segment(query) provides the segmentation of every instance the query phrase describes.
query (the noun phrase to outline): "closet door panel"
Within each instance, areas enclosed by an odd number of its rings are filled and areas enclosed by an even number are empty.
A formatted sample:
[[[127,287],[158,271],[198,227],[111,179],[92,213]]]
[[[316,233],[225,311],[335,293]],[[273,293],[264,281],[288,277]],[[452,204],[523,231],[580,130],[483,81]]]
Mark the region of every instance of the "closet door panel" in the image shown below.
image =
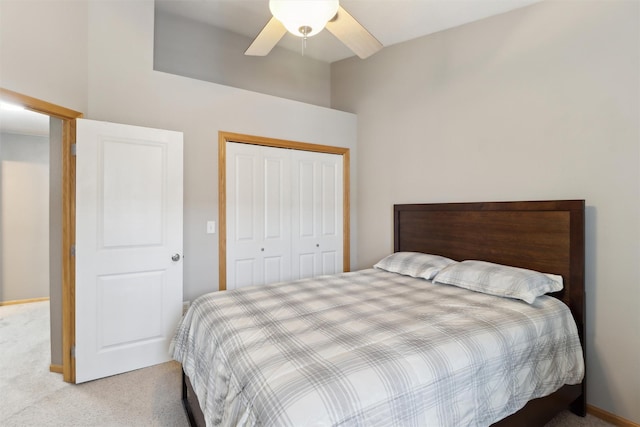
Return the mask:
[[[322,154],[318,158],[318,175],[317,179],[319,184],[319,201],[317,207],[319,220],[317,222],[317,245],[319,270],[316,274],[335,274],[343,271],[343,157],[338,155]]]
[[[271,283],[275,283],[284,281],[288,280],[289,273],[285,271],[286,264],[288,264],[285,258],[280,256],[273,256],[271,257],[265,257],[263,264],[263,275],[265,284]]]
[[[263,183],[264,189],[264,238],[267,240],[283,240],[284,217],[286,208],[283,204],[284,192],[283,159],[277,158],[264,158],[264,165]]]
[[[292,224],[292,249],[294,256],[294,262],[292,268],[294,278],[309,277],[322,274],[333,274],[343,271],[342,260],[343,236],[342,220],[343,196],[342,156],[329,154],[299,151],[292,154],[292,167],[295,172],[292,182],[293,193]]]
[[[293,264],[297,266],[297,275],[296,273],[293,278],[300,279],[314,276],[316,271],[316,254],[313,252],[306,253],[298,253],[295,259]]]
[[[227,148],[227,217],[230,221],[227,230],[227,290],[260,283],[262,274],[261,261],[262,254],[259,249],[263,234],[261,216],[263,210],[262,195],[262,188],[259,183],[261,162],[260,156],[242,144],[230,143]]]
[[[320,255],[320,274],[334,274],[343,271],[343,173],[342,156],[324,155],[319,164],[320,174],[319,179],[321,187],[320,191],[321,197],[319,208],[321,218],[319,222],[320,227],[318,235]]]
[[[291,278],[290,223],[290,154],[288,150],[237,143],[227,143],[227,218],[231,219],[227,229],[227,289],[233,289],[244,286],[257,285],[287,280]]]
[[[257,160],[255,156],[249,155],[237,154],[233,160],[235,164],[233,179],[235,189],[234,218],[234,233],[236,242],[256,242],[261,238],[256,232],[260,225],[258,216],[261,209],[259,205],[260,199],[256,186],[256,170]]]
[[[235,289],[255,284],[255,275],[254,273],[257,269],[255,263],[255,259],[238,259],[233,261],[233,267],[232,271],[233,275],[231,276],[231,272],[228,272],[229,276],[233,277],[234,277],[233,287],[228,289]]]
[[[314,207],[315,203],[314,196],[314,164],[312,160],[302,159],[293,165],[294,175],[293,180],[295,197],[293,209],[297,214],[295,231],[296,231],[299,238],[313,238],[315,235],[315,211]]]
[[[319,165],[319,173],[320,195],[321,199],[318,208],[321,217],[320,226],[321,226],[320,233],[322,237],[335,237],[342,234],[342,230],[338,225],[342,220],[342,209],[338,209],[338,205],[342,206],[342,184],[341,180],[342,174],[342,168],[341,161],[338,169],[338,165],[334,158],[324,159],[324,161]],[[340,233],[337,232],[340,228]]]
[[[290,188],[291,184],[290,151],[271,147],[258,147],[262,160],[262,168],[261,172],[263,192],[263,204],[264,208],[261,214],[264,232],[262,239],[261,251],[263,258],[263,284],[291,280],[291,229],[290,224],[291,220],[290,207],[291,203]]]
[[[342,255],[337,253],[336,251],[323,251],[321,254],[321,274],[325,275],[326,274],[334,274],[340,271],[337,267],[338,263],[338,260],[342,259]]]
[[[317,222],[319,218],[317,208],[318,197],[317,174],[317,164],[313,157],[315,153],[303,152],[295,152],[292,156],[292,237],[291,249],[293,254],[292,273],[293,279],[312,277],[318,274],[319,268],[317,253],[317,233],[318,229]]]

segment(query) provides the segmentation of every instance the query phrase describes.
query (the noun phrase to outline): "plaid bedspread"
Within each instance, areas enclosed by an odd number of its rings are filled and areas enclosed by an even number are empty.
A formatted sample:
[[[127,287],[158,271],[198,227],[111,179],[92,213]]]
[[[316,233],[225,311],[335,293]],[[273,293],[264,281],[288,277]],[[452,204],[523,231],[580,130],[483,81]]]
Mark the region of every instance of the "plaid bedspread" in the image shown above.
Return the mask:
[[[193,385],[209,425],[316,426],[486,426],[520,409],[528,400],[549,394],[564,384],[580,383],[584,370],[582,352],[574,322],[567,307],[552,297],[539,297],[533,305],[374,269],[209,294],[195,300],[180,324],[172,345],[173,357],[182,364]]]

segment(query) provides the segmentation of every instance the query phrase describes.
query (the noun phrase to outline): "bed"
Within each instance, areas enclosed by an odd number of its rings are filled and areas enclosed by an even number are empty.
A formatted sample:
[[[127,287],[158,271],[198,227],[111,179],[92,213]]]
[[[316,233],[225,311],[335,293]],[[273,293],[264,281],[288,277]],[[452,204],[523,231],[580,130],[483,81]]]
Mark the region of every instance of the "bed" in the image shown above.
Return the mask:
[[[542,426],[564,408],[585,416],[584,335],[584,200],[426,204],[394,205],[394,255],[427,254],[452,260],[431,280],[393,271],[382,260],[378,268],[294,282],[205,295],[194,302],[182,322],[173,344],[173,357],[183,364],[183,402],[192,425],[459,425]],[[549,294],[524,302],[436,282],[447,271],[466,265],[466,259],[553,274],[562,278],[563,289],[549,288]],[[531,352],[527,345],[545,349],[534,363],[523,357]],[[461,345],[447,339],[458,334],[472,340]],[[489,370],[496,367],[517,373],[511,377]],[[493,354],[504,348],[509,355],[506,361]],[[560,319],[558,325],[541,318],[545,316]],[[440,357],[446,349],[456,357]],[[213,316],[212,324],[197,319]],[[540,377],[545,386],[531,381]],[[201,328],[207,338],[197,338]],[[567,328],[573,335],[562,335]]]

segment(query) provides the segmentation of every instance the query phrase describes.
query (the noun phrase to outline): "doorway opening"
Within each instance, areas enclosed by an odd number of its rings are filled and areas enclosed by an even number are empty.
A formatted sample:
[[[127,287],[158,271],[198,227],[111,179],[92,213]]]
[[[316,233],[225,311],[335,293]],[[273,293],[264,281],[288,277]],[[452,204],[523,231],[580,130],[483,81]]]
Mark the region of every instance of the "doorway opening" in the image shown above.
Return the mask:
[[[2,102],[0,106],[1,119],[0,124],[0,306],[19,305],[12,310],[31,311],[34,307],[25,307],[24,304],[39,302],[36,318],[43,320],[50,317],[49,302],[50,296],[55,300],[57,295],[51,296],[51,289],[49,268],[50,264],[50,209],[49,196],[51,192],[50,167],[50,120],[53,127],[59,124],[48,116],[13,105]],[[57,372],[56,366],[62,367],[62,362],[51,359],[50,368]],[[53,324],[50,328],[53,334],[55,330],[61,331],[61,324]],[[48,336],[44,344],[50,348],[51,342]],[[55,350],[50,350],[52,355],[56,354]]]
[[[59,198],[61,213],[59,225],[60,239],[60,259],[59,272],[61,276],[60,307],[49,307],[61,315],[61,354],[62,365],[52,364],[50,370],[63,373],[63,380],[67,382],[75,382],[75,371],[74,360],[71,353],[75,338],[75,264],[72,252],[72,246],[75,241],[75,161],[72,151],[72,145],[75,141],[75,120],[82,117],[82,113],[6,89],[0,87],[0,101],[23,107],[28,110],[43,114],[52,118],[58,119],[61,149],[59,154],[60,176],[60,191]],[[52,340],[58,340],[59,336],[52,336]]]
[[[0,305],[32,302],[46,300],[49,296],[49,276],[48,272],[49,258],[49,150],[49,116],[26,110],[4,103],[0,103],[0,273]]]

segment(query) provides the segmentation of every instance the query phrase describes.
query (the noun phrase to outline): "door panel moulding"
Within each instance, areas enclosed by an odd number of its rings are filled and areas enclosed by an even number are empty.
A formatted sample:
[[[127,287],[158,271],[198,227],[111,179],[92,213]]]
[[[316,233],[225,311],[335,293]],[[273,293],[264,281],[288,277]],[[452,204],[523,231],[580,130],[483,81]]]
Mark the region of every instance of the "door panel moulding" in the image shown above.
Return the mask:
[[[347,148],[278,139],[220,131],[218,141],[218,163],[219,227],[219,290],[226,290],[226,254],[227,250],[226,237],[226,148],[227,142],[233,142],[288,149],[342,155],[343,159],[343,271],[350,271],[350,150]]]

